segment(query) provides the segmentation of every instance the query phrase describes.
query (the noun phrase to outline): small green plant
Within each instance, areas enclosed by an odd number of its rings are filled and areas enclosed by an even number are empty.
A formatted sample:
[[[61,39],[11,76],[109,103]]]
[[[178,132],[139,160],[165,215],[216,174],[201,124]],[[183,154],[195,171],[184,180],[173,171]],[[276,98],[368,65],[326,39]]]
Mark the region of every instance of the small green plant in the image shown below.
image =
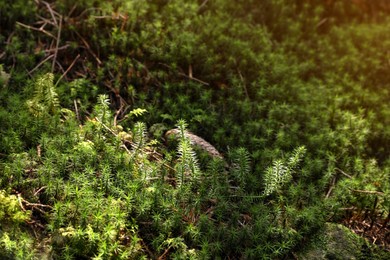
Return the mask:
[[[265,174],[264,178],[265,184],[264,195],[267,196],[275,192],[280,193],[282,189],[285,184],[291,181],[296,168],[298,167],[300,162],[303,158],[306,151],[305,147],[298,147],[294,152],[292,156],[288,159],[287,164],[280,160],[276,160],[273,164],[273,166],[268,168]]]
[[[179,120],[177,124],[179,132],[179,142],[178,146],[177,151],[179,157],[179,161],[177,165],[176,164],[176,168],[178,175],[178,182],[179,186],[183,185],[187,179],[190,180],[194,180],[199,177],[200,171],[195,151],[193,149],[190,140],[186,135],[187,123],[183,120]]]
[[[50,113],[51,114],[58,112],[60,107],[59,102],[58,95],[57,95],[53,81],[54,81],[54,76],[52,73],[48,73],[36,79],[34,86],[34,94],[33,98],[27,101],[27,105],[30,111],[34,116],[41,117],[45,116]]]

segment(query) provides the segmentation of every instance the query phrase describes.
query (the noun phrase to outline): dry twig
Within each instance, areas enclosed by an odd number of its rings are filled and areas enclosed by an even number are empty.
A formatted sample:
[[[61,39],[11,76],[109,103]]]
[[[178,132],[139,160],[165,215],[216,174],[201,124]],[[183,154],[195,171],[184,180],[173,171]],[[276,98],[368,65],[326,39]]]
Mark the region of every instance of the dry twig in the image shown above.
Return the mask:
[[[55,86],[57,86],[62,78],[67,74],[74,65],[77,60],[79,59],[80,55],[81,54],[78,54],[71,64],[67,69],[61,76],[56,83]]]
[[[30,30],[33,30],[41,32],[54,39],[56,39],[56,37],[47,31],[42,28],[45,26],[39,27],[41,28],[36,28],[29,25],[24,24],[20,22],[17,22],[15,23],[21,26]]]
[[[60,16],[59,19],[60,20],[59,23],[57,37],[56,41],[56,45],[54,55],[52,66],[52,72],[54,72],[55,65],[58,52],[58,51],[60,40],[62,25],[62,16]],[[53,18],[54,20],[54,17]]]
[[[354,192],[369,194],[373,194],[381,196],[384,196],[384,193],[382,192],[377,191],[361,190],[349,189],[351,188],[348,189]]]

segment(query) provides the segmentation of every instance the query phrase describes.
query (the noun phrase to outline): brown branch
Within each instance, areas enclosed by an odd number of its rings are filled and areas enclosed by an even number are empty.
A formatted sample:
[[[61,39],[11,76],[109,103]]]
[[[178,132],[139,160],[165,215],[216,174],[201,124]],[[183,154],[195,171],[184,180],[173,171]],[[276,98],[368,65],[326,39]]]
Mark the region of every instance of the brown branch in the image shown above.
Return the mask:
[[[56,45],[54,55],[52,66],[52,74],[54,71],[55,65],[58,51],[60,40],[62,25],[62,16],[59,17],[60,20],[58,30],[56,42]]]
[[[38,64],[31,70],[27,73],[31,76],[31,72],[32,73],[45,63],[47,61],[53,57],[55,55],[53,54],[48,56]]]
[[[41,144],[37,145],[37,154],[38,158],[41,158],[41,145],[39,145]]]
[[[335,168],[335,169],[345,176],[351,179],[352,179],[352,176],[346,173],[340,169],[339,168]]]
[[[95,117],[95,121],[96,120],[107,130],[115,136],[117,137],[118,135],[111,129],[102,122],[99,118]]]
[[[45,214],[47,213],[40,208],[40,207],[45,208],[53,209],[54,208],[49,205],[47,205],[36,203],[31,203],[22,198],[20,193],[18,194],[17,195],[19,204],[21,208],[25,213],[26,211],[26,210],[23,205],[23,203],[27,206],[37,210],[43,214]]]
[[[349,189],[351,188],[348,189],[354,192],[369,194],[373,194],[381,196],[384,196],[384,193],[382,192],[377,191],[361,190]]]
[[[78,110],[77,103],[76,99],[74,99],[74,103],[76,115],[78,121],[80,122],[80,118]]]
[[[39,28],[37,28],[24,24],[20,22],[17,22],[15,23],[23,27],[28,29],[37,31],[41,32],[54,39],[56,39],[56,37],[50,33],[43,29],[43,27]]]
[[[166,255],[170,252],[169,251],[172,246],[169,246],[164,252],[164,253],[156,259],[160,260],[164,260]]]
[[[62,78],[67,74],[74,65],[77,60],[79,59],[80,55],[81,54],[78,54],[71,64],[67,69],[61,76],[56,83],[55,86],[57,86]]]
[[[245,80],[239,68],[237,68],[238,73],[242,82],[244,91],[247,99],[249,100],[249,96],[245,81]]]
[[[23,198],[22,200],[21,195],[20,193],[18,194],[17,195],[18,201],[21,208],[25,213],[26,211],[26,210],[23,205],[22,202]]]
[[[190,63],[188,70],[188,74],[189,78],[193,79],[191,78],[193,78],[193,73],[192,66]]]
[[[57,59],[56,63],[59,68],[60,69],[63,74],[65,71],[60,62],[59,63]]]
[[[48,2],[44,1],[41,2],[45,5],[46,5],[47,9],[48,9],[51,16],[53,20],[55,25],[58,26],[58,23],[55,17],[55,14],[59,15],[61,20],[61,16],[53,10]]]
[[[48,187],[46,186],[44,186],[40,188],[34,193],[34,196],[37,196],[39,192],[40,192],[44,189]]]
[[[54,53],[54,52],[67,49],[70,45],[66,44],[66,45],[56,48],[55,48],[44,50],[45,53]]]
[[[335,186],[336,180],[336,176],[334,176],[332,180],[331,186],[330,187],[327,193],[325,199],[326,197],[326,199],[330,197],[331,193],[333,190]]]
[[[151,258],[151,259],[155,259],[155,256],[152,252],[148,247],[147,244],[142,240],[144,239],[141,239],[141,243],[143,248],[144,248]]]
[[[86,40],[76,31],[74,31],[76,34],[81,40],[84,44],[87,49],[87,50],[96,60],[98,64],[99,65],[103,64],[102,63],[95,53],[91,50],[90,46]]]
[[[178,72],[178,74],[187,78],[191,80],[195,81],[204,85],[209,86],[209,83],[206,82],[192,76],[192,77],[189,76],[184,73],[180,72]]]
[[[209,0],[204,0],[200,6],[199,5],[198,11],[199,11],[204,8],[207,3]]]
[[[318,28],[327,22],[328,18],[325,18],[323,19],[319,22],[316,24],[317,29]]]
[[[58,26],[56,22],[52,22],[52,21],[46,18],[39,15],[36,16],[40,19],[42,20],[35,23],[36,24],[42,24],[46,25],[44,24],[49,24],[55,27]]]
[[[186,78],[190,80],[192,80],[207,86],[211,85],[210,84],[206,82],[192,76],[186,75],[185,73],[176,71],[177,74]],[[158,63],[161,65],[171,70],[173,70],[172,67],[164,63]]]
[[[355,207],[351,206],[353,207],[343,208],[339,208],[340,211],[356,210],[358,208],[356,207]]]

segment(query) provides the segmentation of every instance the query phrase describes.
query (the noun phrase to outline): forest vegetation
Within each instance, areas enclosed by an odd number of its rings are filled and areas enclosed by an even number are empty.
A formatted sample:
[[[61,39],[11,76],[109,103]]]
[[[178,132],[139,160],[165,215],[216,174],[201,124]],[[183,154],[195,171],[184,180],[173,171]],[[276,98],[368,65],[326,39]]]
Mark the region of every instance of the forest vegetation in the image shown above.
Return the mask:
[[[320,236],[328,222],[342,224],[363,238],[365,242],[356,253],[359,259],[390,259],[390,3],[385,0],[126,0],[12,0],[0,0],[0,259],[301,259],[300,254],[322,245]],[[342,259],[340,255],[325,259]]]

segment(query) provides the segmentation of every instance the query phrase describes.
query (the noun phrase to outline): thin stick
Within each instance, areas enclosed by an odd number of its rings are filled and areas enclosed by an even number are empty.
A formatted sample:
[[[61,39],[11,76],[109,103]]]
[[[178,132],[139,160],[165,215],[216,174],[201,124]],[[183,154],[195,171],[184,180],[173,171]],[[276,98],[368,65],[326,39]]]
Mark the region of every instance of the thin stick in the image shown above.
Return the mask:
[[[39,15],[37,15],[37,17],[42,20],[35,23],[36,24],[49,24],[56,27],[57,26],[58,26],[56,22],[52,22],[52,21],[43,17]]]
[[[352,176],[346,173],[340,169],[338,168],[335,169],[345,176],[351,179],[352,179]]]
[[[237,68],[238,73],[242,82],[244,91],[247,99],[249,100],[249,96],[245,81],[245,80],[239,68]]]
[[[331,194],[331,193],[333,190],[335,186],[336,180],[336,176],[332,179],[332,183],[327,193],[325,198],[328,199]]]
[[[186,73],[179,72],[178,74],[185,77],[189,79],[200,83],[204,85],[209,86],[209,83],[206,82],[194,77],[191,77],[185,74]]]
[[[178,74],[191,80],[193,80],[207,86],[211,85],[210,84],[206,82],[196,78],[192,76],[192,77],[189,76],[184,73],[181,72],[177,72]],[[171,66],[168,65],[163,63],[158,63],[160,64],[167,68],[172,70]]]
[[[28,72],[29,75],[39,68],[39,67],[54,56],[54,54],[50,55],[43,60],[31,70]]]
[[[339,208],[338,210],[342,211],[355,210],[358,208],[354,207],[347,207],[349,208],[343,207],[345,208]]]
[[[58,62],[58,59],[56,62],[57,65],[60,69],[63,74],[65,71],[61,64],[61,63]]]
[[[382,192],[377,191],[361,190],[349,189],[351,188],[348,189],[354,192],[369,194],[373,194],[381,196],[384,196],[384,193]]]
[[[60,40],[62,24],[62,16],[60,16],[60,20],[58,30],[56,44],[52,66],[52,72],[54,72],[55,65],[58,51]]]
[[[107,130],[115,136],[117,137],[118,135],[111,129],[102,122],[99,118],[95,117],[95,121],[96,119],[105,129],[106,127],[106,131]]]
[[[193,73],[192,66],[190,63],[189,67],[188,72],[189,70],[188,74],[189,78],[193,79],[191,78],[193,78]]]
[[[38,196],[36,195],[48,186],[44,186],[40,188],[34,193],[34,196]]]
[[[18,201],[21,208],[25,213],[26,211],[27,210],[23,207],[22,203],[22,199],[20,194],[21,193],[17,194]]]
[[[49,205],[40,204],[38,203],[31,203],[27,201],[22,198],[23,202],[28,206],[36,207],[40,207],[53,209],[53,207]]]
[[[77,6],[77,4],[73,5],[73,6],[69,13],[68,13],[67,17],[71,17],[71,16],[76,8]]]
[[[40,159],[41,155],[41,145],[39,145],[41,144],[37,145],[37,155]]]
[[[168,254],[170,249],[171,249],[172,246],[170,246],[166,249],[165,249],[164,253],[156,259],[161,260],[166,259],[166,255]]]
[[[56,37],[45,30],[41,27],[42,28],[37,28],[24,24],[20,22],[17,22],[15,23],[25,28],[32,30],[38,31],[43,33],[54,39],[56,39]]]
[[[66,45],[56,48],[44,50],[45,53],[50,53],[66,49],[71,45],[66,44]]]
[[[79,59],[80,55],[81,54],[78,54],[71,64],[61,77],[59,78],[55,85],[56,87],[62,79],[70,70],[74,65],[77,60]]]
[[[42,1],[46,6],[49,11],[56,26],[58,25],[58,23],[55,17],[54,12],[50,5],[50,4],[45,1]],[[61,17],[60,18],[61,20]]]
[[[80,118],[77,105],[76,99],[74,99],[74,104],[75,108],[76,116],[79,122],[80,122]]]
[[[206,1],[202,1],[204,2],[199,6],[198,11],[202,9],[207,3],[209,0],[204,0]]]
[[[322,19],[319,23],[317,23],[316,27],[318,28],[327,22],[328,18],[326,18]]]
[[[116,111],[114,118],[114,123],[113,123],[116,128],[117,125],[117,120],[119,113],[120,115],[120,111],[121,107],[120,109]]]
[[[103,64],[102,63],[95,53],[91,50],[90,46],[86,40],[76,31],[74,31],[76,34],[82,41],[86,47],[88,52],[94,57],[99,65]]]

